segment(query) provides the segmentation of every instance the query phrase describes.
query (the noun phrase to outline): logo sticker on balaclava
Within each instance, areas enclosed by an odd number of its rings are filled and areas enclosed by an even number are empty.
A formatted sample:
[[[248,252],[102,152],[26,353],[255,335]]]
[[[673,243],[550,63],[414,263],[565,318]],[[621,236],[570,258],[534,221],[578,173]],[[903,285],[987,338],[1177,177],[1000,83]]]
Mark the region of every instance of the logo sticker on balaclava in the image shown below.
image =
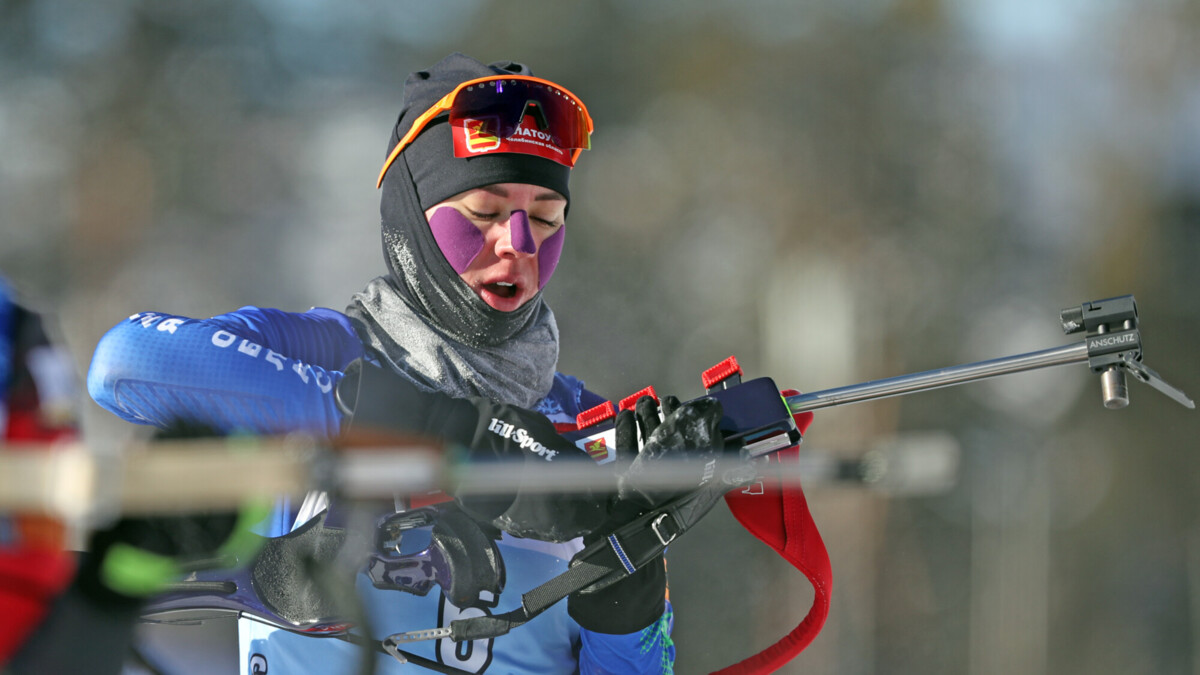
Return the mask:
[[[500,138],[494,134],[497,122],[495,117],[466,118],[453,127],[453,134],[455,157],[464,158],[494,153],[514,153],[527,154],[546,158],[568,167],[573,166],[572,153],[555,145],[553,135],[546,130],[540,129],[533,115],[525,115],[521,124],[509,138]]]

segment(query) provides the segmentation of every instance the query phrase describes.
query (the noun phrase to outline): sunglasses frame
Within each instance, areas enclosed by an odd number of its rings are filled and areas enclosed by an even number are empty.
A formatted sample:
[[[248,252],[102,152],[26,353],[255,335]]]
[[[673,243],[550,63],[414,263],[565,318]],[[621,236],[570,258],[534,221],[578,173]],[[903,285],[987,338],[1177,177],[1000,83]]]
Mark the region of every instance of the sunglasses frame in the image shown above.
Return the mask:
[[[377,182],[377,189],[381,186],[385,175],[401,151],[414,140],[430,121],[439,114],[451,110],[457,96],[463,89],[477,84],[495,81],[507,81],[516,80],[534,82],[548,86],[567,96],[580,108],[587,123],[587,131],[589,138],[594,129],[593,121],[586,107],[578,97],[565,88],[551,81],[536,77],[523,75],[493,75],[462,82],[414,120],[408,131],[399,141],[390,153],[379,174]],[[584,148],[574,148],[572,154],[572,164],[576,161]]]

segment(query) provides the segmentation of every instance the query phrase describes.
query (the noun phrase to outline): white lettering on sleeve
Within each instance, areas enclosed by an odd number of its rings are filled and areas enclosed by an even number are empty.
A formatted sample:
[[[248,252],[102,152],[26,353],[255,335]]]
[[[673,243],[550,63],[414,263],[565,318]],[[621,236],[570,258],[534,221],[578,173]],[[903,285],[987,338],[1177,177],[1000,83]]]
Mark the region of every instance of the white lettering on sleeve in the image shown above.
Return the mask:
[[[236,339],[236,336],[223,330],[218,330],[213,333],[211,341],[216,346],[222,348],[226,348],[233,344]]]
[[[173,335],[179,326],[183,323],[183,319],[179,318],[172,318],[164,321],[158,325],[157,330],[167,332]]]
[[[332,377],[327,373],[313,369],[313,374],[317,384],[322,393],[329,393],[333,387]]]
[[[238,351],[251,357],[257,357],[263,347],[257,344],[244,339],[238,347]]]

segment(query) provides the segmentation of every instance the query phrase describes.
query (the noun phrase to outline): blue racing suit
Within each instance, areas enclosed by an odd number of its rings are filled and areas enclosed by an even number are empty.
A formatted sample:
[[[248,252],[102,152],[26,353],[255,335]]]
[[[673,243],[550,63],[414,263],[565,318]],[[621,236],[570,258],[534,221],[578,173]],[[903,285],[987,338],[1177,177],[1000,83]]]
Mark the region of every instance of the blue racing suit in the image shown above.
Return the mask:
[[[98,404],[127,421],[163,427],[180,420],[204,424],[221,432],[277,433],[301,430],[332,437],[338,435],[343,418],[333,397],[346,365],[364,355],[364,347],[345,314],[319,307],[300,314],[245,306],[237,311],[202,320],[150,312],[135,314],[111,329],[98,343],[88,375],[88,391]],[[570,618],[562,601],[523,626],[494,639],[459,644],[446,640],[412,643],[407,651],[471,673],[651,673],[672,672],[671,605],[659,621],[636,633],[615,635],[587,631]],[[438,591],[422,597],[398,591],[376,589],[363,573],[356,583],[378,640],[387,634],[449,625],[452,620],[485,613],[496,614],[519,608],[522,594],[565,570],[571,557],[582,548],[582,541],[551,543],[505,535],[498,545],[506,572],[505,590],[497,597],[482,597],[470,607],[455,607]],[[353,668],[364,651],[348,642],[283,631],[245,617],[238,622],[242,673],[345,672]],[[603,401],[575,378],[557,373],[551,391],[534,407],[556,424],[571,424],[577,413]],[[422,672],[422,667],[403,664],[380,652],[376,673]],[[276,537],[301,524],[288,522],[289,509],[278,510],[268,534]]]

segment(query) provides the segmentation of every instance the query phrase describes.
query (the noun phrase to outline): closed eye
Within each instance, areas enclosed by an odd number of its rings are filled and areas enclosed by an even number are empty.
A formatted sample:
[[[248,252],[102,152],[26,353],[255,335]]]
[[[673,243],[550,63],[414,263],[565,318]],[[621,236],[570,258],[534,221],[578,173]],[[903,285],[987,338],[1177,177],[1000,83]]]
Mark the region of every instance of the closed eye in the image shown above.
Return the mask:
[[[469,215],[478,220],[490,222],[500,220],[500,212],[480,212],[467,208]],[[556,228],[562,224],[555,221],[537,216],[529,215],[529,219],[543,226],[550,228]]]
[[[473,218],[480,220],[490,221],[498,218],[500,213],[496,212],[484,213],[478,212],[468,208],[467,210]]]

